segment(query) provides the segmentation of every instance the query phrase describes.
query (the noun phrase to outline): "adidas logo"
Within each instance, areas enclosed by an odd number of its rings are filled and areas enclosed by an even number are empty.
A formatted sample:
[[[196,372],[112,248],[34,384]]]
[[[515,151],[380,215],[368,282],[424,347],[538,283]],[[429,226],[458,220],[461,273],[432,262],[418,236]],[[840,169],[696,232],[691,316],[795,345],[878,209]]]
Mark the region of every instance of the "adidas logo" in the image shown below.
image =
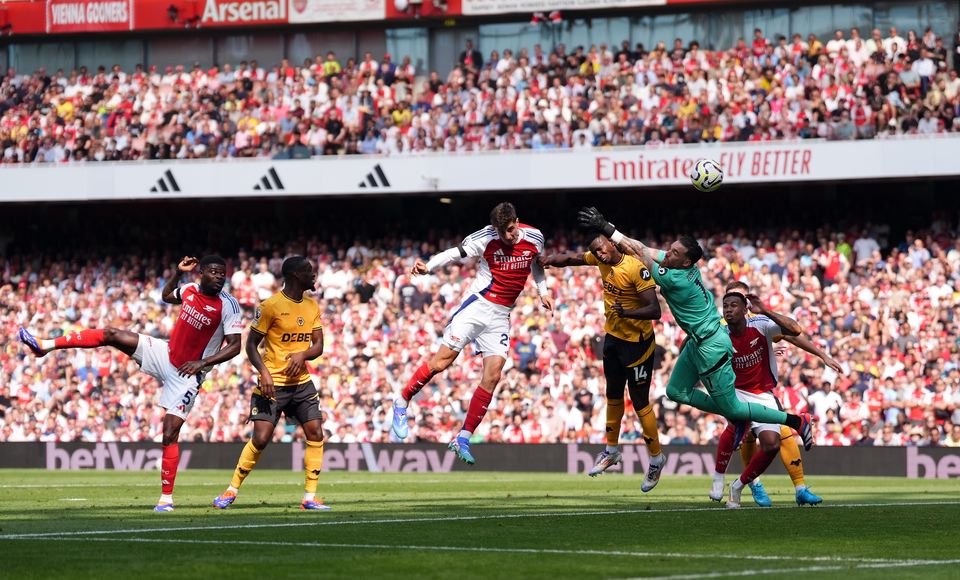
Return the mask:
[[[267,190],[284,190],[285,188],[274,167],[270,167],[266,175],[261,177],[260,183],[256,184],[253,189],[256,191]]]
[[[181,190],[172,172],[168,169],[164,173],[161,178],[157,180],[157,184],[150,189],[150,192],[180,192]]]
[[[365,181],[362,181],[357,185],[361,188],[367,188],[390,187],[390,184],[381,167],[378,163],[374,168],[373,172],[367,174]]]

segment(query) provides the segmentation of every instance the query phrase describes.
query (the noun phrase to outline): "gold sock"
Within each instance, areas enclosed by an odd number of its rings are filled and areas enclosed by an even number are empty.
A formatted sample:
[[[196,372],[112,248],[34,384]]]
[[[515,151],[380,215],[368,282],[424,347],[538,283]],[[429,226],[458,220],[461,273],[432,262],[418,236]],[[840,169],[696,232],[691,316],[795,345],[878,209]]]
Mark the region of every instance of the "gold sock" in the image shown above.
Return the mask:
[[[606,437],[607,445],[614,447],[619,444],[619,436],[621,429],[622,420],[625,412],[624,399],[607,399],[606,422]]]
[[[648,405],[639,410],[638,415],[641,423],[644,440],[648,448],[648,453],[652,456],[659,455],[661,452],[656,416],[651,405]]]
[[[239,489],[245,479],[254,468],[259,458],[261,451],[254,446],[252,441],[248,441],[245,446],[239,459],[231,481],[231,486],[235,488]]]
[[[780,456],[784,466],[795,486],[805,485],[804,476],[800,451],[793,434],[793,430],[788,427],[782,425],[781,436]]]
[[[319,476],[322,469],[323,450],[324,442],[322,441],[317,442],[307,440],[306,445],[304,458],[305,480],[305,492],[315,494],[317,489]]]

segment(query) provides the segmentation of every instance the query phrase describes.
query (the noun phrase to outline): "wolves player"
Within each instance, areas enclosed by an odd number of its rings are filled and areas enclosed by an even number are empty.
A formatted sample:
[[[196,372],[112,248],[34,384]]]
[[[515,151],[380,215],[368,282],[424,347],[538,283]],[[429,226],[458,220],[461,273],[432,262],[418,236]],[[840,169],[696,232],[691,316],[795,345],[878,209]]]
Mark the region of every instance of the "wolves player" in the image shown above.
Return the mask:
[[[695,239],[689,236],[682,236],[665,251],[646,247],[640,242],[624,236],[594,208],[582,208],[578,215],[578,223],[587,230],[599,230],[609,237],[626,253],[638,257],[650,270],[677,323],[686,333],[691,344],[682,349],[667,385],[667,396],[676,402],[693,406],[704,411],[721,415],[738,422],[738,434],[742,436],[748,421],[785,424],[801,433],[806,449],[813,445],[813,436],[809,414],[794,415],[753,402],[742,403],[735,394],[735,377],[730,361],[733,352],[729,335],[721,330],[721,320],[715,305],[713,295],[704,287],[697,263],[703,256],[703,250]],[[698,380],[706,387],[707,393],[695,389]]]
[[[409,401],[437,374],[449,367],[468,343],[475,342],[483,359],[483,376],[473,396],[461,432],[448,446],[464,462],[474,465],[475,461],[470,451],[469,438],[483,418],[498,383],[509,352],[510,313],[530,274],[534,277],[542,306],[552,312],[554,303],[548,293],[544,273],[537,260],[544,247],[544,238],[539,230],[519,222],[514,205],[504,202],[494,207],[490,214],[490,225],[466,237],[460,245],[433,256],[426,264],[417,259],[412,274],[423,275],[452,262],[470,257],[479,257],[478,273],[466,296],[446,326],[439,351],[418,368],[394,403],[392,429],[394,436],[401,441],[408,436],[406,412]]]
[[[134,359],[140,366],[140,370],[162,382],[160,404],[166,411],[163,421],[161,475],[162,493],[154,511],[167,512],[174,510],[173,491],[179,460],[178,435],[187,415],[194,405],[206,372],[214,366],[238,356],[240,349],[240,336],[245,324],[237,300],[223,291],[226,275],[225,261],[218,256],[207,256],[198,261],[195,257],[184,257],[177,267],[177,275],[168,280],[162,290],[162,300],[169,304],[183,304],[168,342],[150,336],[113,328],[80,330],[55,339],[38,340],[22,327],[19,331],[19,339],[39,357],[58,349],[113,347]],[[180,276],[199,268],[200,282],[178,286]]]
[[[792,432],[787,426],[781,426],[780,458],[795,487],[796,494],[795,499],[799,506],[820,504],[823,500],[806,486],[800,451]],[[798,336],[783,336],[774,338],[774,343],[782,340],[816,356],[826,365],[839,374],[843,374],[843,369],[836,360],[832,358],[802,334]],[[751,434],[746,437],[740,449],[743,466],[749,465],[757,450],[756,438]],[[749,485],[755,502],[762,507],[769,507],[772,503],[759,478]],[[724,494],[724,474],[719,472],[714,474],[714,481],[709,497],[715,501],[721,501]],[[745,295],[750,295],[750,287],[742,281],[734,281],[727,285],[725,292],[739,292]],[[747,318],[754,316],[748,311]]]
[[[226,491],[214,500],[213,505],[223,510],[235,501],[240,486],[256,464],[262,451],[270,442],[281,413],[296,420],[302,427],[306,441],[304,458],[305,492],[300,508],[307,510],[330,510],[315,496],[322,465],[324,438],[318,392],[306,367],[306,362],[318,358],[323,352],[323,334],[318,303],[303,294],[316,286],[316,272],[309,260],[302,256],[292,256],[283,261],[281,269],[284,282],[282,290],[264,301],[257,311],[246,346],[247,355],[259,374],[259,383],[252,393],[250,418],[254,423],[254,433],[242,452],[230,484]],[[265,355],[261,355],[259,347],[265,341]]]
[[[757,403],[775,409],[780,409],[780,404],[771,392],[777,384],[777,369],[773,349],[773,341],[781,336],[799,336],[802,330],[796,321],[766,309],[758,297],[731,291],[724,296],[722,304],[724,320],[733,346],[733,367],[736,378],[736,395],[741,401]],[[780,451],[781,439],[781,425],[754,421],[749,427],[759,440],[760,450],[745,467],[743,474],[731,483],[728,507],[739,508],[741,495],[744,487],[752,482],[764,472]],[[723,482],[722,478],[734,447],[734,427],[729,425],[721,436],[717,454],[717,471],[720,475],[720,491],[722,495]],[[748,301],[750,309],[756,315],[747,317]],[[716,499],[712,491],[711,498]]]
[[[606,431],[607,446],[588,475],[596,476],[621,461],[619,438],[624,410],[624,384],[629,387],[631,401],[639,417],[650,457],[647,474],[641,487],[643,492],[651,491],[658,483],[666,455],[661,452],[656,417],[648,401],[653,369],[655,342],[652,320],[660,319],[661,309],[650,271],[635,257],[622,254],[606,236],[598,233],[591,242],[588,252],[559,254],[543,257],[540,261],[542,265],[558,267],[592,265],[600,268],[606,319],[603,358],[607,402]]]

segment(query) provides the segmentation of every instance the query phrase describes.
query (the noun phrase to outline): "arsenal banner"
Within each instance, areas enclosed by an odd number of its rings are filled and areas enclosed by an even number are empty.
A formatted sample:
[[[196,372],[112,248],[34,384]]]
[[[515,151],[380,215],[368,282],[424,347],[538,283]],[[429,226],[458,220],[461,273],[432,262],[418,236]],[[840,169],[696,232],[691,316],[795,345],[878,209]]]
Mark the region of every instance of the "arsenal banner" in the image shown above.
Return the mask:
[[[383,20],[386,16],[386,0],[289,0],[289,23],[329,22],[334,21],[352,21]]]
[[[133,0],[47,0],[46,9],[46,33],[78,32],[121,31],[133,30]]]

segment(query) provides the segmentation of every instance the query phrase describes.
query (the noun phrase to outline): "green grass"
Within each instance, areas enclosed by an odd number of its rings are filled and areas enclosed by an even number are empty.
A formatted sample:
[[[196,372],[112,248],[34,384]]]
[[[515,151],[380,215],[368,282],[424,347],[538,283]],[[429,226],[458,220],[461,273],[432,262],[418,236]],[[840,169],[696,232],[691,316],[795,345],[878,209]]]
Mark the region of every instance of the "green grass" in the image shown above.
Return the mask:
[[[257,471],[249,477],[235,506],[223,512],[210,507],[210,500],[224,489],[230,472],[190,470],[177,476],[177,512],[165,514],[150,511],[159,494],[157,472],[50,472],[35,470],[0,471],[0,548],[3,576],[9,578],[206,578],[348,577],[353,578],[625,578],[658,576],[711,577],[725,573],[754,577],[814,576],[836,578],[957,578],[960,567],[960,482],[873,478],[815,477],[812,482],[827,502],[819,508],[796,508],[788,478],[771,475],[764,479],[776,507],[728,510],[707,500],[708,478],[666,476],[656,490],[647,496],[639,491],[640,478],[610,475],[593,480],[584,476],[491,473],[413,474],[323,473],[319,493],[335,511],[318,513],[298,510],[303,476],[285,471]],[[17,537],[40,533],[54,536]],[[422,520],[401,522],[370,520]]]

